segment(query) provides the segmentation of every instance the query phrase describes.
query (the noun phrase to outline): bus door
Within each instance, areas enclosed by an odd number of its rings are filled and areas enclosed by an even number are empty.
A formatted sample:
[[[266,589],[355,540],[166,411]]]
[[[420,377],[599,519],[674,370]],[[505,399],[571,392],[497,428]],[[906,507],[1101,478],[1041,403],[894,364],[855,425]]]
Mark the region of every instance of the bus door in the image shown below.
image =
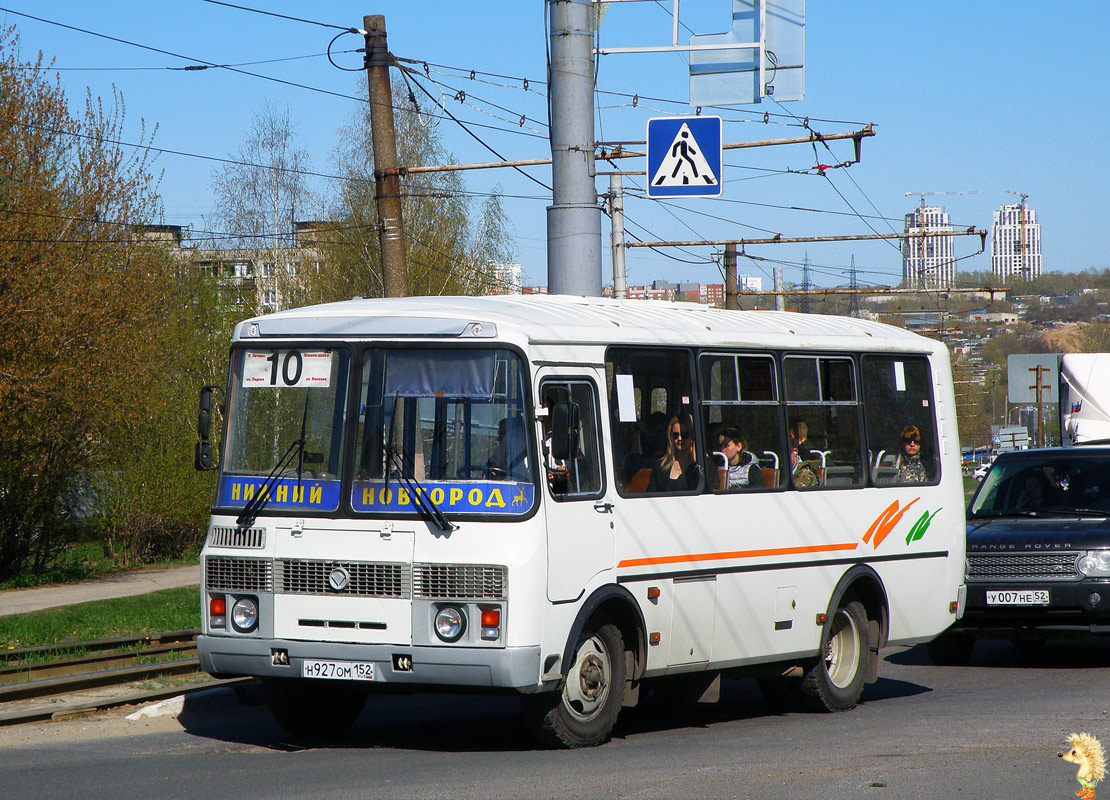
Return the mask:
[[[613,508],[603,471],[598,383],[597,373],[558,374],[554,369],[546,368],[540,371],[539,408],[547,410],[540,420],[541,483],[543,487],[548,549],[548,597],[554,602],[578,599],[590,579],[613,564],[614,552]]]

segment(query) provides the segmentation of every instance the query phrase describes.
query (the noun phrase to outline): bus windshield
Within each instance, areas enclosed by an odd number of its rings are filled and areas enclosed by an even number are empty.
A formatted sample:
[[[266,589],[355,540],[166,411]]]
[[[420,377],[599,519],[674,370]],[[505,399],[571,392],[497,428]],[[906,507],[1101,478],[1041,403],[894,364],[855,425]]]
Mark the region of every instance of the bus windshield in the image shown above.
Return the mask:
[[[332,512],[339,506],[349,356],[346,350],[322,348],[234,349],[233,353],[228,429],[217,506],[243,506],[265,493],[267,505],[277,508],[301,508]]]
[[[389,486],[393,478],[413,478],[445,513],[522,514],[531,507],[535,465],[534,449],[525,420],[524,372],[518,355],[504,349],[419,349],[370,349],[363,354],[360,377],[357,453],[351,501],[354,511],[403,511],[411,504],[411,489],[403,485]]]

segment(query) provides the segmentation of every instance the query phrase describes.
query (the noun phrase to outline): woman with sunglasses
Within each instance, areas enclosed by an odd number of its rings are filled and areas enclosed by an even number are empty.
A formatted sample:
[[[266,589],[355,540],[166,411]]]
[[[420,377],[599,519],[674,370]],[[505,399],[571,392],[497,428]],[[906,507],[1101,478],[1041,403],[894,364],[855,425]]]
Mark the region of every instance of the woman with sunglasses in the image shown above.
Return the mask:
[[[896,483],[927,483],[929,479],[922,455],[922,446],[920,430],[914,425],[907,425],[901,432],[899,454],[897,462],[897,470]]]
[[[687,415],[672,417],[667,426],[668,436],[666,452],[653,468],[647,488],[647,492],[677,492],[695,490],[700,486],[701,472],[696,459],[696,451],[693,436],[693,420]]]

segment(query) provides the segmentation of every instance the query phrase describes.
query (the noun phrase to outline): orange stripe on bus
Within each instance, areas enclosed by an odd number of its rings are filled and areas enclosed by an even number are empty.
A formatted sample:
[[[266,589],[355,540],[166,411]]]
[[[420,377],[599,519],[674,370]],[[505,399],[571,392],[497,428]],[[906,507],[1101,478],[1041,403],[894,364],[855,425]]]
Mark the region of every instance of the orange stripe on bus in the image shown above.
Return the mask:
[[[857,549],[857,542],[836,544],[762,549],[754,550],[653,557],[621,560],[617,567],[632,567],[705,561],[816,553],[852,550]]]

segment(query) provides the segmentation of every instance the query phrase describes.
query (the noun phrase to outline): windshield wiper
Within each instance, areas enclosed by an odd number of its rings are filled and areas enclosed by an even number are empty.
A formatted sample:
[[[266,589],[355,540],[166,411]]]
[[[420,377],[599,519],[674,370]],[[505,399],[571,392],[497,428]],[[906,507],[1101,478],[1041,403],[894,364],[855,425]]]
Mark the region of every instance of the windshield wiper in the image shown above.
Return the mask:
[[[1041,514],[1036,510],[1014,509],[1002,509],[998,510],[975,512],[969,515],[969,519],[982,518],[991,518],[1011,516],[1037,517]]]
[[[310,396],[306,395],[299,438],[294,440],[263,483],[259,492],[244,506],[243,510],[236,520],[237,525],[243,527],[251,527],[261,511],[269,501],[274,487],[280,475],[292,462],[293,455],[297,454],[297,489],[301,486],[308,405]]]
[[[396,469],[398,479],[404,483],[418,509],[441,531],[448,533],[458,529],[458,525],[451,522],[442,512],[417,478],[406,474],[403,454],[393,447],[398,398],[396,395],[394,404],[386,447],[386,456],[387,460],[385,482],[385,488],[388,489],[389,473],[391,469]]]
[[[1041,511],[1057,515],[1064,516],[1097,517],[1106,517],[1110,515],[1105,511],[1089,508],[1077,508],[1055,507],[1042,508]]]
[[[390,446],[389,454],[398,473],[399,480],[404,483],[416,505],[422,512],[440,531],[447,532],[457,530],[458,526],[447,519],[418,479],[405,473],[403,458]]]

